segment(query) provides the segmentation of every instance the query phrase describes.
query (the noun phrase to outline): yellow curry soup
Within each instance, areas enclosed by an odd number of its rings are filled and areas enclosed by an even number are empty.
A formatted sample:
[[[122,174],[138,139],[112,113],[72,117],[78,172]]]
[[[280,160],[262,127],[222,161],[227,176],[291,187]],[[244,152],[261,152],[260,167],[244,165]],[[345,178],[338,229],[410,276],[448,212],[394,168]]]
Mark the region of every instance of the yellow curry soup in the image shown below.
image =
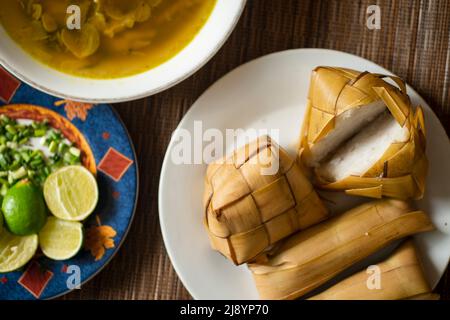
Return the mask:
[[[12,39],[37,60],[59,71],[82,77],[102,79],[120,78],[144,72],[164,63],[173,57],[189,44],[206,22],[218,0],[43,0],[0,0],[0,22]],[[74,4],[81,10],[80,29],[69,30],[68,23],[73,22],[73,12],[67,9]]]

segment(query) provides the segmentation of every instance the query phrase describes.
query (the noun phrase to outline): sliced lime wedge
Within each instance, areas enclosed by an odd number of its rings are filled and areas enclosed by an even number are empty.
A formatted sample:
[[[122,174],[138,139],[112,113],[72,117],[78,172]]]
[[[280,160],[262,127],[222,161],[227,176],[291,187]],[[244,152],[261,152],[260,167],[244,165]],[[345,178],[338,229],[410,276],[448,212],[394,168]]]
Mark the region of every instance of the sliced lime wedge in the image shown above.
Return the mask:
[[[64,220],[75,221],[81,221],[87,218],[94,210],[98,201],[98,188],[96,180],[92,173],[82,166],[69,166],[60,169],[49,176],[44,183],[44,194],[45,200],[50,211],[57,217]]]
[[[13,235],[6,230],[4,228],[0,233],[0,273],[12,272],[22,267],[32,259],[35,254],[38,247],[38,235],[31,235],[22,237]]]
[[[62,220],[54,217],[49,217],[46,224],[39,234],[39,239],[40,247],[45,256],[54,260],[66,260],[71,258],[77,254],[81,248],[83,243],[83,229],[82,224],[78,222]]]

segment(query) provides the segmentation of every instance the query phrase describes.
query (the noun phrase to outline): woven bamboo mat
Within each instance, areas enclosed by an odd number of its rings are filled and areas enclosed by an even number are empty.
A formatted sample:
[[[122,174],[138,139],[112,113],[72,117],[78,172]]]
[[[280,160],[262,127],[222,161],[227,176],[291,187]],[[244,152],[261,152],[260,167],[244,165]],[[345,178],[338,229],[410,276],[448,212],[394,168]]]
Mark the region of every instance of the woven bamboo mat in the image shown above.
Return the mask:
[[[245,62],[269,53],[293,48],[316,47],[341,50],[367,58],[400,75],[424,97],[439,117],[449,133],[450,125],[450,2],[446,0],[378,0],[334,0],[250,0],[238,26],[229,40],[218,54],[201,70],[192,77],[171,89],[147,99],[121,104],[115,106],[127,126],[134,141],[140,163],[140,196],[135,220],[128,237],[120,251],[110,264],[99,275],[80,290],[67,295],[64,299],[190,299],[189,295],[177,277],[166,254],[159,227],[157,199],[159,175],[163,158],[171,133],[192,104],[206,89],[223,75]],[[366,8],[373,3],[381,7],[381,30],[371,31],[366,28]],[[444,299],[450,297],[450,277],[447,272],[439,284],[438,291]]]

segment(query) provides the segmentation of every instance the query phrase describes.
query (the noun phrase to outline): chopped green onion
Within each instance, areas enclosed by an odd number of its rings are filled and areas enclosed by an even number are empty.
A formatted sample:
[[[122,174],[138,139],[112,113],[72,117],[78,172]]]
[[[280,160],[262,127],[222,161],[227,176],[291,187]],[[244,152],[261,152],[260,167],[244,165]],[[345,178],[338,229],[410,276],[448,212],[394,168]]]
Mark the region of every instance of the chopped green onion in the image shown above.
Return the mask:
[[[46,129],[36,129],[34,132],[34,137],[41,137],[45,136],[46,132]]]
[[[74,156],[78,158],[80,157],[81,153],[80,149],[73,147],[72,146],[69,150],[70,153]]]
[[[24,178],[26,175],[27,177],[27,171],[24,167],[20,167],[18,170],[12,173],[12,177],[16,180],[18,180]]]
[[[6,145],[8,148],[12,149],[16,149],[18,148],[18,144],[16,142],[12,142],[8,141]]]
[[[55,141],[52,141],[49,145],[49,150],[51,153],[55,153],[57,151],[58,145]]]
[[[6,131],[12,135],[15,135],[17,132],[15,128],[11,125],[6,125],[6,128],[5,126]]]
[[[0,194],[1,196],[5,196],[8,190],[8,184],[2,184],[2,186],[0,190]]]

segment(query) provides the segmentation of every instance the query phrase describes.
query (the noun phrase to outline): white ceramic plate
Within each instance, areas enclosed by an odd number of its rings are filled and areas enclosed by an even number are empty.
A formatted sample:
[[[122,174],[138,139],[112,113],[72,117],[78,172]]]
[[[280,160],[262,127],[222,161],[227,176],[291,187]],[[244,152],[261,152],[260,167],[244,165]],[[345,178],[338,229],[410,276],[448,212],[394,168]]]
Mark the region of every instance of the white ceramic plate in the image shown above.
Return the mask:
[[[338,66],[387,74],[389,72],[374,63],[359,57],[337,51],[314,49],[300,49],[269,55],[246,64],[231,72],[216,83],[201,96],[186,115],[180,124],[178,129],[186,129],[193,133],[194,121],[202,121],[204,130],[208,128],[216,128],[222,131],[239,128],[280,129],[279,144],[294,154],[304,113],[311,71],[318,65]],[[211,250],[202,222],[202,204],[203,182],[206,165],[175,165],[171,160],[171,155],[180,137],[180,131],[176,131],[169,146],[162,170],[159,193],[159,207],[161,227],[167,250],[175,269],[188,291],[197,299],[257,299],[258,295],[249,272],[245,266],[236,267],[218,253]],[[430,284],[435,287],[446,268],[450,253],[450,230],[448,224],[450,220],[450,146],[448,138],[438,119],[427,104],[412,88],[408,86],[408,91],[414,104],[421,104],[425,108],[428,142],[427,151],[430,163],[426,197],[417,205],[429,213],[438,230],[415,237],[423,258],[425,271]],[[339,197],[339,210],[346,209],[355,204],[355,200]]]
[[[57,71],[38,62],[24,51],[9,37],[0,23],[0,64],[21,80],[39,90],[54,96],[80,101],[99,103],[114,103],[133,100],[160,92],[182,81],[199,69],[219,50],[234,28],[245,6],[246,0],[217,0],[217,4],[207,22],[190,44],[174,57],[158,67],[137,75],[124,78],[108,80],[99,80],[76,77]]]

